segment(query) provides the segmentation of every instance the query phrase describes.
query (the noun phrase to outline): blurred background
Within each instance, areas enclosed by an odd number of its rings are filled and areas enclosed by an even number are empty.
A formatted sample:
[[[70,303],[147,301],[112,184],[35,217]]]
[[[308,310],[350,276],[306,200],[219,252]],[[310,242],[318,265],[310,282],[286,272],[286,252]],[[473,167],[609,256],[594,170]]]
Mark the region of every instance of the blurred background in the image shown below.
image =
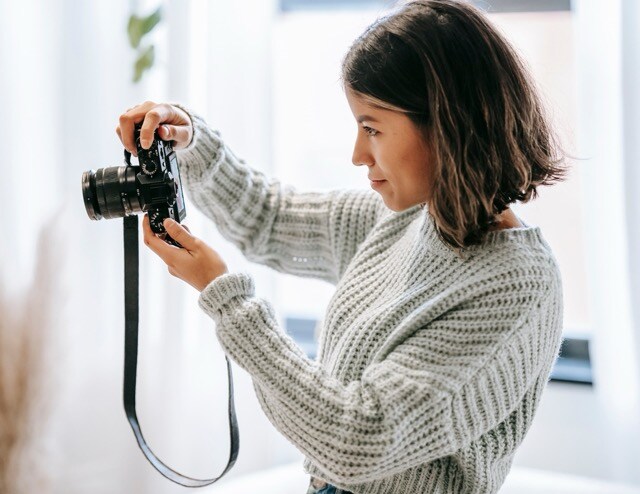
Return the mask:
[[[155,472],[139,450],[122,409],[123,324],[122,221],[89,221],[82,202],[80,179],[83,171],[122,164],[122,149],[115,132],[120,113],[145,100],[182,102],[204,118],[249,165],[300,189],[369,188],[365,171],[350,164],[357,128],[339,83],[340,61],[356,36],[395,5],[392,1],[358,0],[119,0],[85,2],[78,0],[0,0],[0,134],[4,143],[0,165],[3,189],[0,265],[6,308],[0,329],[16,333],[7,322],[47,306],[32,300],[25,306],[13,301],[25,300],[42,281],[37,266],[39,233],[47,226],[56,233],[59,252],[51,263],[57,275],[49,293],[55,309],[38,327],[38,344],[49,349],[46,368],[33,377],[46,392],[32,419],[43,427],[26,448],[43,479],[39,492],[101,494],[127,492],[164,494],[184,491]],[[515,457],[514,472],[547,472],[550,479],[570,478],[606,492],[613,483],[640,486],[640,260],[640,202],[636,198],[640,177],[640,4],[635,0],[489,0],[475,2],[515,46],[529,65],[566,149],[577,158],[568,181],[541,190],[538,200],[512,208],[527,223],[540,226],[559,263],[563,277],[565,344],[531,430]],[[180,472],[197,477],[218,476],[228,459],[227,387],[225,359],[215,338],[213,322],[197,307],[197,292],[169,275],[163,262],[145,248],[141,250],[141,308],[138,412],[145,438],[159,457]],[[188,201],[188,226],[222,255],[231,271],[249,272],[255,279],[257,295],[271,302],[283,326],[313,358],[316,338],[333,287],[325,282],[287,276],[247,262]],[[249,376],[233,363],[236,405],[241,437],[240,455],[234,469],[210,492],[273,468],[301,463],[301,453],[277,433],[260,410]],[[0,448],[8,442],[10,423],[0,421]],[[0,386],[6,386],[12,371],[0,365]],[[130,40],[127,25],[140,34],[137,45]],[[0,346],[0,364],[10,349]],[[19,476],[19,463],[14,463],[11,475]]]

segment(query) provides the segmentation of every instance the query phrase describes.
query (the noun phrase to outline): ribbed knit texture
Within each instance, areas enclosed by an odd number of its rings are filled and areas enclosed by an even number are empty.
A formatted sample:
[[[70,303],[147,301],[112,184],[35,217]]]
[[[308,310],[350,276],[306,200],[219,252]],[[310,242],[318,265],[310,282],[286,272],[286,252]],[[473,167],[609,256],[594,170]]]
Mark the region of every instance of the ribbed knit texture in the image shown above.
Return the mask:
[[[337,287],[324,317],[317,359],[311,361],[279,324],[271,303],[255,296],[253,280],[247,273],[226,273],[203,290],[198,303],[215,320],[217,337],[225,352],[251,375],[260,404],[272,424],[306,456],[305,472],[356,494],[495,493],[503,483],[517,450],[530,426],[560,347],[562,327],[562,285],[557,263],[538,226],[491,231],[485,244],[467,249],[463,260],[437,236],[433,219],[420,205],[398,213],[386,208],[379,194],[370,190],[336,190],[328,192],[300,192],[264,175],[236,157],[220,138],[199,116],[190,113],[195,128],[193,143],[178,152],[183,182],[191,201],[213,220],[222,235],[241,250],[247,259],[285,273],[328,281]]]

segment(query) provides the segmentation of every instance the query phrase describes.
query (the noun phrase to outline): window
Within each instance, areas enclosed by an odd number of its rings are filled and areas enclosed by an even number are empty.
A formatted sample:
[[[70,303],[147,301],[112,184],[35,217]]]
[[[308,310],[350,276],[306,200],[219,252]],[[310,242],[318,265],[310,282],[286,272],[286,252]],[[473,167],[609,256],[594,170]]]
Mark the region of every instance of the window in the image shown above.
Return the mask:
[[[395,2],[381,1],[356,1],[280,0],[281,12],[275,26],[273,83],[274,105],[274,159],[276,176],[302,190],[341,187],[368,188],[366,170],[351,165],[352,148],[355,138],[355,126],[339,82],[340,62],[350,45],[374,19],[383,14]],[[538,85],[563,144],[570,154],[575,154],[576,102],[576,67],[574,50],[573,19],[569,0],[492,1],[473,2],[491,13],[491,19],[525,58]],[[565,310],[564,319],[566,340],[586,343],[591,332],[591,323],[587,298],[587,272],[583,238],[582,193],[579,174],[574,170],[566,182],[539,189],[539,197],[528,204],[513,205],[514,212],[530,224],[539,225],[552,248],[562,271]],[[334,288],[320,281],[284,276],[279,281],[283,309],[290,319],[321,320]]]

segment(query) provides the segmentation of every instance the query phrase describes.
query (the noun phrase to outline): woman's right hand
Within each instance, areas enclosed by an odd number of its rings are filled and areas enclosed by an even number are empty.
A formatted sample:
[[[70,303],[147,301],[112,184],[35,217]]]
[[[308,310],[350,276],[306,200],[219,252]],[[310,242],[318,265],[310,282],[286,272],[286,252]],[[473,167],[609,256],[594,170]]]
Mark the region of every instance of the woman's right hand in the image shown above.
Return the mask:
[[[180,149],[189,145],[193,136],[193,126],[189,115],[180,108],[165,103],[157,104],[151,101],[147,101],[128,110],[119,117],[119,124],[115,130],[124,146],[132,155],[137,156],[134,134],[134,124],[143,122],[140,134],[140,142],[143,148],[148,149],[152,144],[155,130],[158,129],[158,134],[161,139],[172,141],[173,149]]]

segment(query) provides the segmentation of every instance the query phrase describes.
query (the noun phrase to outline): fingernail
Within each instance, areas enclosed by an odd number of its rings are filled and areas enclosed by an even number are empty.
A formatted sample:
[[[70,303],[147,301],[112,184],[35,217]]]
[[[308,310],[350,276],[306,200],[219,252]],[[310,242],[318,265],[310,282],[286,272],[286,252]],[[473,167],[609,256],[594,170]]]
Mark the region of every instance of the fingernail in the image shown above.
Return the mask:
[[[147,140],[142,140],[140,141],[143,148],[148,148],[150,144],[151,143]]]

